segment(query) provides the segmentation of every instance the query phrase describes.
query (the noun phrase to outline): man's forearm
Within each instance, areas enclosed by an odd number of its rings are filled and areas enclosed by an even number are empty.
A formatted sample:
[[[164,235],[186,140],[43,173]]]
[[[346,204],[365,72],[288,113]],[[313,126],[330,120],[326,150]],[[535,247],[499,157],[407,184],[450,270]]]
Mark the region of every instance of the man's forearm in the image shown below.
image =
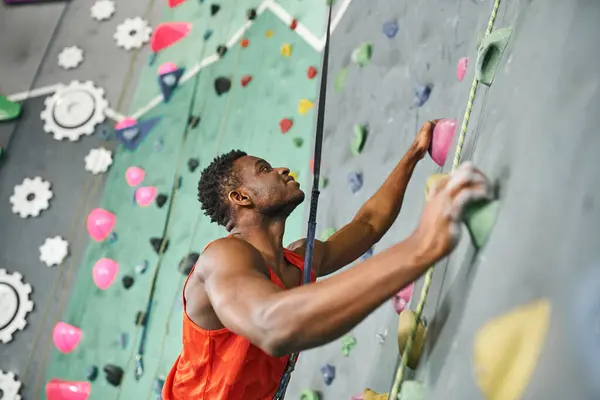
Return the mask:
[[[379,237],[383,236],[395,221],[401,209],[406,189],[418,160],[416,151],[412,147],[406,153],[378,190],[375,193],[358,211],[355,218],[369,223],[373,228]]]
[[[383,303],[408,284],[425,272],[430,261],[419,254],[418,245],[410,238],[359,264],[355,267],[326,280],[275,294],[262,311],[261,319],[265,327],[275,335],[271,352],[276,355],[282,355],[307,349],[325,344],[345,334]]]

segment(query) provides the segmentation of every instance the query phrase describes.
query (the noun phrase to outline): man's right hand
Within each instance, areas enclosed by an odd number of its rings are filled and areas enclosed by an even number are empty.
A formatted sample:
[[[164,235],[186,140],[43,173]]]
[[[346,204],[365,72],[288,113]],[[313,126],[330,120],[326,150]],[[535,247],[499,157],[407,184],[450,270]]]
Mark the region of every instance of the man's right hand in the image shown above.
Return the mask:
[[[471,203],[482,200],[492,200],[492,190],[485,175],[470,162],[466,162],[461,165],[446,178],[440,181],[437,186],[431,189],[431,194],[426,204],[418,226],[413,235],[416,244],[419,248],[419,254],[429,263],[433,263],[451,252],[459,241],[462,230],[461,223],[464,210]]]

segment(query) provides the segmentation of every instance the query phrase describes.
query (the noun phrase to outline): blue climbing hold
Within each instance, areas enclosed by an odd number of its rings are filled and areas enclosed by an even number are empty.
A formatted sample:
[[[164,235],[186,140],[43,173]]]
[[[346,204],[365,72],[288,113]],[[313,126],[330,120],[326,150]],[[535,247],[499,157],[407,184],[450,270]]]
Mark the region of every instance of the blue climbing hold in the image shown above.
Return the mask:
[[[206,42],[212,35],[213,33],[213,30],[209,29],[207,29],[204,34],[203,37]]]
[[[109,236],[109,244],[113,244],[117,242],[118,238],[116,232],[112,232]]]
[[[163,378],[156,378],[153,384],[153,388],[152,389],[155,395],[159,396],[162,392],[162,391],[165,381]]]
[[[149,262],[146,260],[143,261],[143,262],[135,266],[135,270],[137,274],[144,274],[147,270],[149,266]]]
[[[361,258],[363,261],[369,258],[373,255],[374,251],[373,247],[370,247],[361,257]]]
[[[387,37],[391,39],[395,37],[397,33],[399,28],[397,22],[393,20],[392,20],[385,22],[382,27],[382,31]]]
[[[121,349],[126,349],[127,346],[129,342],[129,335],[125,332],[121,332],[118,337],[118,342]]]
[[[432,85],[429,84],[425,85],[421,84],[417,84],[414,88],[414,102],[416,106],[420,107],[424,105],[428,100],[431,94],[432,89]]]
[[[148,64],[149,66],[153,66],[155,63],[157,59],[157,53],[153,52],[150,52],[148,58]]]
[[[321,368],[321,373],[322,373],[325,384],[329,386],[332,383],[335,378],[335,367],[329,364],[327,364]]]
[[[362,173],[358,172],[351,172],[348,177],[348,183],[353,194],[357,193],[362,187],[363,185],[363,178]]]

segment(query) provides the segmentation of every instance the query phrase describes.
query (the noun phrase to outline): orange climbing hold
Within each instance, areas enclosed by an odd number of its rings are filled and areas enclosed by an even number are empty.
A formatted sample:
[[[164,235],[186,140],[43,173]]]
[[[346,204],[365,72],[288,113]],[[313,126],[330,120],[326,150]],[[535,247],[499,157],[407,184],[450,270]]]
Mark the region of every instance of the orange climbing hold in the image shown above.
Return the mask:
[[[312,79],[316,77],[317,73],[316,67],[310,66],[307,71],[307,75],[309,79]]]
[[[247,38],[243,38],[240,42],[241,47],[243,48],[247,48],[249,44],[249,40]]]
[[[280,128],[281,132],[285,134],[286,133],[290,130],[293,125],[293,121],[291,119],[285,118],[280,121]]]
[[[241,78],[241,83],[242,87],[245,87],[251,82],[252,78],[250,75],[246,75]]]
[[[297,27],[297,25],[298,23],[296,19],[292,19],[291,23],[290,24],[290,28],[291,30],[295,30]]]
[[[309,165],[310,167],[310,171],[314,173],[314,159],[311,159]]]

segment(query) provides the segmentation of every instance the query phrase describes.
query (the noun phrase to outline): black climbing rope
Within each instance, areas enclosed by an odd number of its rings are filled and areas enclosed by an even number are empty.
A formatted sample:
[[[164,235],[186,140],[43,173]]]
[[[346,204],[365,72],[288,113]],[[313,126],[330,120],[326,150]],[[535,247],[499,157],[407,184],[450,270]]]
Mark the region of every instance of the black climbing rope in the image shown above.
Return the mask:
[[[306,247],[304,263],[304,269],[303,284],[311,283],[312,263],[313,259],[314,243],[316,232],[316,223],[319,193],[320,169],[323,137],[327,79],[332,9],[331,4],[329,8],[321,70],[321,76],[318,107],[314,150],[313,181],[306,242]],[[289,358],[284,372],[273,400],[283,400],[293,371],[298,358],[298,353],[293,353]]]

